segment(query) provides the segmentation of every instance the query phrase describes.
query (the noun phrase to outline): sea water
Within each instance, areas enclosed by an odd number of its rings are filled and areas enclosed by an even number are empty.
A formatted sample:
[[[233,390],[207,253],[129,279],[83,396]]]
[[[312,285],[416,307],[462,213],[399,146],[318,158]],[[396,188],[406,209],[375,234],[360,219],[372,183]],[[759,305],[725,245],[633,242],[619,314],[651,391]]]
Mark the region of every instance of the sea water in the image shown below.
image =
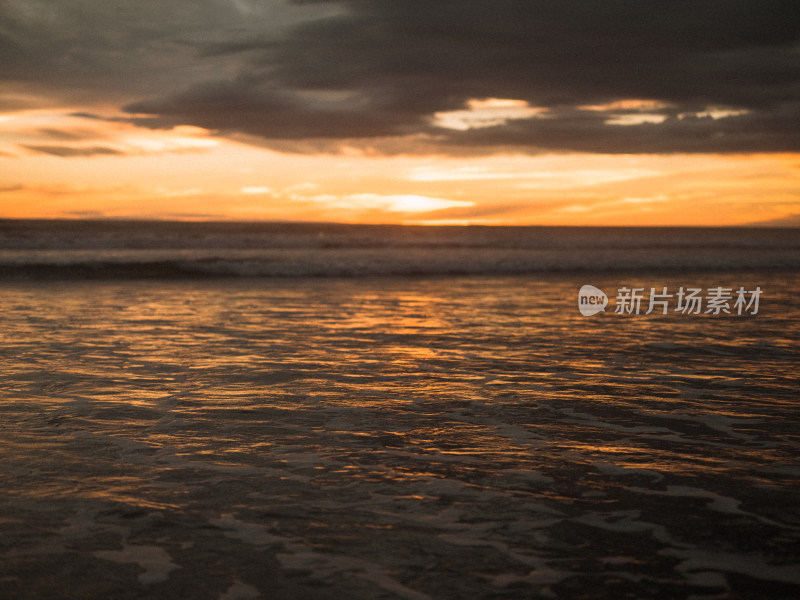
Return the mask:
[[[800,240],[789,230],[690,229],[424,228],[291,224],[203,224],[91,222],[5,222],[0,225],[0,490],[0,598],[407,598],[795,598],[800,591],[800,435],[798,431]],[[587,318],[579,310],[579,289],[588,283],[609,296],[605,310]],[[678,292],[697,288],[706,302],[696,312],[678,310]],[[642,290],[640,310],[618,310],[625,290]],[[706,312],[717,289],[730,290],[726,307]],[[665,293],[670,301],[648,312],[650,295]],[[738,289],[750,300],[758,288],[758,304],[735,306]]]

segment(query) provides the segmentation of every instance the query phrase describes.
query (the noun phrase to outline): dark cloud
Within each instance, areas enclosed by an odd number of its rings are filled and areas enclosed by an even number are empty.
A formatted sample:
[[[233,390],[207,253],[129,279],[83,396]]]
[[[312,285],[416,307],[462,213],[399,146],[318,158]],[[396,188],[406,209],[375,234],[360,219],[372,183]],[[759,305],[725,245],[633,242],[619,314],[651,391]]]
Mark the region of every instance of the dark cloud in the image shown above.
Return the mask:
[[[800,150],[800,94],[800,63],[797,59],[800,19],[795,2],[710,0],[666,2],[633,0],[592,3],[581,0],[424,2],[420,1],[358,0],[344,3],[349,12],[299,26],[281,41],[266,39],[209,48],[210,54],[238,56],[244,63],[237,77],[196,86],[177,94],[129,105],[129,111],[157,115],[151,125],[183,123],[283,140],[424,135],[441,152],[465,147],[480,151],[511,147],[533,151],[547,149],[610,152],[732,152]],[[508,120],[495,126],[458,130],[437,126],[433,114],[462,109],[474,98],[509,98],[550,109],[541,118]],[[651,110],[579,110],[588,105],[601,106],[625,99],[658,100]],[[630,124],[614,124],[626,115]]]
[[[124,153],[113,148],[102,146],[79,147],[73,146],[49,145],[23,145],[23,147],[34,152],[44,154],[65,158],[98,156],[107,156],[124,155]]]
[[[98,137],[98,132],[93,130],[77,128],[70,129],[54,128],[40,128],[35,132],[40,136],[56,140],[66,141],[70,142],[83,140],[94,139]]]
[[[399,151],[401,138],[409,140],[408,151],[469,153],[511,148],[521,151],[570,150],[609,152],[734,152],[798,150],[800,117],[800,14],[795,0],[614,0],[494,0],[375,0],[270,2],[205,0],[164,3],[150,0],[111,10],[108,3],[73,0],[57,3],[34,2],[47,17],[48,38],[31,36],[32,7],[23,12],[21,0],[5,3],[19,8],[0,30],[0,76],[17,81],[35,78],[54,88],[96,90],[125,96],[136,124],[158,128],[182,124],[197,125],[229,135],[256,136],[275,148],[337,148],[342,143]],[[483,128],[448,129],[433,115],[466,109],[470,99],[513,98],[547,110],[535,118],[508,119]],[[631,98],[656,101],[648,107],[618,104]]]
[[[786,107],[776,107],[770,111],[754,111],[747,114],[717,118],[710,116],[683,116],[664,114],[667,118],[661,123],[643,123],[636,125],[607,125],[609,116],[637,116],[637,113],[608,111],[596,113],[584,111],[556,114],[551,118],[512,121],[505,126],[449,133],[445,143],[476,148],[498,146],[522,149],[531,146],[557,150],[570,150],[606,153],[696,153],[703,152],[722,153],[775,152],[800,150],[800,140],[796,134],[800,129],[800,103]]]
[[[313,10],[309,7],[287,5],[285,0],[186,0],[138,0],[134,2],[99,0],[3,0],[0,4],[0,81],[23,92],[6,101],[4,90],[0,90],[0,104],[43,104],[46,100],[88,103],[129,102],[133,98],[164,93],[227,73],[229,66],[234,73],[240,65],[208,56],[198,61],[198,48],[221,43],[231,43],[258,33],[275,37],[290,23],[301,21]]]

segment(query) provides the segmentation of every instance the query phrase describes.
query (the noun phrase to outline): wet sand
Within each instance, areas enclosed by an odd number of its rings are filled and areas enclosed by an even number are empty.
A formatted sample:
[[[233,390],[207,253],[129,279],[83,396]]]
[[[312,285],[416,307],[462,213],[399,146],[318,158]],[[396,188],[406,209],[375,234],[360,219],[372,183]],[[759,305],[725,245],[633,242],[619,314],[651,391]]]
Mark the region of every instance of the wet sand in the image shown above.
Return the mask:
[[[7,598],[436,598],[795,598],[800,592],[800,438],[798,431],[797,275],[707,274],[648,278],[488,277],[377,279],[16,283],[3,285],[0,496],[0,596]],[[759,285],[766,290],[759,316],[603,315],[587,318],[577,312],[576,292],[584,282],[606,289],[639,282],[645,285]]]

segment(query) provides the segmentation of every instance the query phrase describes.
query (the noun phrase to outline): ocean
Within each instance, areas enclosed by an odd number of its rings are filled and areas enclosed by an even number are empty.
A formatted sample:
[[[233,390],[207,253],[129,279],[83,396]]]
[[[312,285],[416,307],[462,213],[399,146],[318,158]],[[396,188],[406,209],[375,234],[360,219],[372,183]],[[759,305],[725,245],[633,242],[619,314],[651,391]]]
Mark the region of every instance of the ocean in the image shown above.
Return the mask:
[[[0,490],[0,598],[385,599],[797,598],[800,594],[800,347],[800,235],[789,229],[693,228],[425,227],[318,224],[194,223],[102,221],[1,221],[0,226]]]
[[[700,228],[516,227],[454,226],[450,227],[284,223],[219,223],[116,221],[0,221],[0,278],[7,279],[170,278],[262,277],[330,277],[572,274],[576,273],[693,271],[800,270],[800,237],[795,229]]]

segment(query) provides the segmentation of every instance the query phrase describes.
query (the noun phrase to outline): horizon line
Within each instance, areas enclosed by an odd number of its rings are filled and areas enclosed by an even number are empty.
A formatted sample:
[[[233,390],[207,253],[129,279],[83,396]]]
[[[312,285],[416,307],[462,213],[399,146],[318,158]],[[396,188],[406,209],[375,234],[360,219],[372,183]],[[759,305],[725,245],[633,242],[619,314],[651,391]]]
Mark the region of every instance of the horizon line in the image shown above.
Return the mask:
[[[0,224],[19,223],[120,223],[143,224],[162,223],[166,224],[203,225],[304,225],[370,227],[465,228],[531,228],[554,229],[561,228],[584,229],[764,229],[800,229],[800,218],[795,222],[782,223],[771,221],[761,221],[738,224],[715,225],[707,224],[676,225],[678,224],[640,225],[540,224],[464,223],[402,222],[364,223],[348,221],[270,219],[228,219],[217,217],[208,218],[188,217],[184,218],[174,217],[110,216],[40,217],[0,217]]]

